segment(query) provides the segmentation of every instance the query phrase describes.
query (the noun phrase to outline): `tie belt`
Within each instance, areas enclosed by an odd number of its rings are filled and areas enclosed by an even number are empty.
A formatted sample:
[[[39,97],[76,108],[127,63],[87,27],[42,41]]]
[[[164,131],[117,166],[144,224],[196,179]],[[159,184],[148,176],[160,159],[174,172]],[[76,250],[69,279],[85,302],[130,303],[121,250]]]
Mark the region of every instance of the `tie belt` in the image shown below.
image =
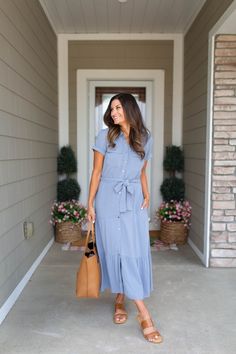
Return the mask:
[[[140,179],[122,179],[114,178],[102,177],[101,180],[103,182],[112,182],[112,183],[116,182],[113,188],[114,192],[117,193],[121,194],[120,201],[120,212],[124,212],[133,210],[134,189],[134,183],[140,183]]]

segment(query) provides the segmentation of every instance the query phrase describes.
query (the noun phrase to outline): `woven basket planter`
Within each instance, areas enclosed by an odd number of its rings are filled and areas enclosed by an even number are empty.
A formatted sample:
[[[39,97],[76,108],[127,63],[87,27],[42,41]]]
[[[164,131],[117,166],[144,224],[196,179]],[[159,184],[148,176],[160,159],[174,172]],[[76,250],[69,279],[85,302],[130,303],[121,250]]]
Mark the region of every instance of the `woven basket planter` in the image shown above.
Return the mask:
[[[81,232],[81,227],[77,224],[67,221],[68,222],[63,222],[59,224],[56,225],[56,229],[55,238],[56,242],[63,243],[73,242],[78,240],[82,237]]]
[[[160,238],[164,243],[171,244],[185,244],[187,240],[188,234],[188,229],[181,223],[173,223],[161,222],[161,227]]]

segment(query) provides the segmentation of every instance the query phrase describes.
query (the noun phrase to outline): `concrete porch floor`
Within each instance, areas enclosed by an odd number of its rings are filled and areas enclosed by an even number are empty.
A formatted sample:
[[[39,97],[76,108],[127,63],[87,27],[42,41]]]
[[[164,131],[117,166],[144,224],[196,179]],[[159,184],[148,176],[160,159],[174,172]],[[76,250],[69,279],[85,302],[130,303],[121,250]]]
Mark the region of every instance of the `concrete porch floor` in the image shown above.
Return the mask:
[[[113,353],[142,354],[146,352],[164,354],[236,354],[236,269],[208,269],[204,268],[189,246],[180,246],[179,251],[167,250],[169,251],[152,252],[153,260],[154,285],[155,289],[151,297],[146,301],[156,325],[164,337],[164,342],[159,345],[150,344],[145,341],[140,332],[136,318],[136,309],[132,302],[128,300],[126,305],[129,315],[127,323],[123,325],[116,325],[112,323],[113,297],[108,292],[103,294],[99,300],[76,299],[74,293],[76,271],[82,254],[80,251],[62,251],[60,244],[54,244],[34,274],[18,300],[0,328],[0,353],[5,354],[21,353],[28,354],[58,354]]]

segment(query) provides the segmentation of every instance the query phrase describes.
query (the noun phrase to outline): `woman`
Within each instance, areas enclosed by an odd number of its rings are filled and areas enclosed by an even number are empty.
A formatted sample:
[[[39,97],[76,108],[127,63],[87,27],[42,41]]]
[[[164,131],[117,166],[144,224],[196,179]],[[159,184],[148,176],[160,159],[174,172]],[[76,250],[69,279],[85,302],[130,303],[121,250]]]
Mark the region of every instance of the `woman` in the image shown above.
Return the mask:
[[[152,141],[149,131],[145,128],[140,110],[134,97],[126,93],[121,93],[112,97],[104,116],[104,121],[108,128],[100,131],[93,146],[94,154],[94,162],[90,185],[88,203],[88,221],[95,221],[96,239],[102,274],[101,291],[107,288],[116,293],[115,310],[113,319],[116,324],[124,324],[128,317],[125,307],[124,302],[126,296],[134,301],[139,312],[138,319],[145,338],[149,341],[155,343],[160,343],[162,339],[161,335],[155,328],[143,299],[150,296],[152,288],[152,275],[149,239],[148,214],[147,209],[149,205],[149,196],[146,172],[147,162],[150,158]],[[95,210],[93,205],[95,200]]]

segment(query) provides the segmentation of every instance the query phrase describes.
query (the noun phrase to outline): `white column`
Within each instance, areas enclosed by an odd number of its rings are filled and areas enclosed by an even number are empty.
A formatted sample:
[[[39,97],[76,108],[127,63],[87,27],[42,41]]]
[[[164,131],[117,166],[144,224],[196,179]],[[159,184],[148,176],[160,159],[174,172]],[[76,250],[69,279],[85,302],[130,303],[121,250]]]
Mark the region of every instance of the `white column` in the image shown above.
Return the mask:
[[[184,47],[183,34],[179,34],[175,36],[174,43],[174,50],[173,57],[174,55],[173,66],[173,91],[172,110],[173,108],[172,115],[172,144],[180,146],[182,145],[183,113],[183,58],[184,52],[183,54]]]
[[[69,144],[69,103],[68,96],[69,98],[68,91],[69,91],[68,86],[68,39],[63,35],[59,34],[57,38],[58,56],[58,108],[59,130],[59,147]]]

